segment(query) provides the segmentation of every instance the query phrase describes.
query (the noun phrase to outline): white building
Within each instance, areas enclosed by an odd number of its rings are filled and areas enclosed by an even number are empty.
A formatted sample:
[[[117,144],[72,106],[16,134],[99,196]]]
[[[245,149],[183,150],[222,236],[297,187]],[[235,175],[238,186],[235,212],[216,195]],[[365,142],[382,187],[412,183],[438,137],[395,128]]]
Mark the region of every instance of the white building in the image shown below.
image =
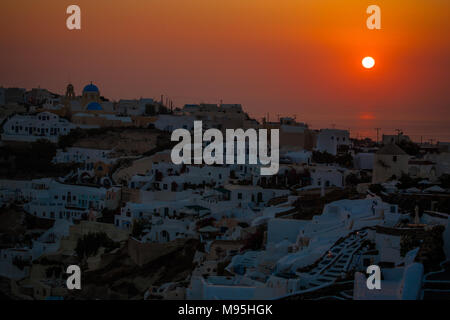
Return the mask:
[[[335,242],[340,238],[345,237],[353,231],[386,223],[391,224],[395,224],[402,215],[398,215],[398,206],[382,202],[378,197],[369,197],[365,199],[353,200],[341,200],[330,203],[325,206],[322,214],[314,216],[312,220],[301,222],[291,220],[298,228],[297,238],[295,244],[299,251],[288,254],[277,262],[277,270],[295,272],[299,267],[303,267],[312,264],[332,247]],[[269,221],[268,228],[268,238],[273,243],[276,241],[287,241],[292,242],[296,227],[285,227],[287,222]]]
[[[290,194],[290,190],[274,189],[269,189],[256,186],[235,185],[229,184],[223,188],[229,192],[229,201],[240,207],[244,207],[249,204],[257,205],[262,206],[266,203],[271,199],[276,197],[285,196]]]
[[[153,223],[151,228],[148,233],[143,236],[142,239],[143,242],[152,242],[163,243],[172,241],[176,239],[181,239],[194,238],[198,237],[195,231],[195,224],[188,220],[184,219],[183,220],[175,219],[164,218],[162,219],[158,219]]]
[[[410,156],[401,149],[401,148],[394,144],[387,144],[377,152],[374,157],[374,166],[373,170],[372,183],[381,183],[386,182],[390,180],[394,180],[399,179],[402,175],[408,173],[408,164]]]
[[[0,179],[0,205],[4,204],[9,203],[24,201],[29,201],[32,197],[31,187],[32,183],[31,181],[21,180],[12,180]]]
[[[32,254],[30,249],[26,248],[9,248],[0,250],[0,276],[12,279],[20,279],[26,277],[29,273],[31,268]],[[23,263],[23,267],[19,265]]]
[[[159,130],[171,132],[177,129],[182,129],[193,130],[193,126],[196,119],[194,116],[188,116],[166,115],[159,115],[155,123],[155,128],[159,129]]]
[[[15,115],[8,119],[3,128],[2,140],[9,141],[21,141],[32,142],[41,139],[45,139],[55,143],[58,141],[59,136],[68,134],[71,130],[75,128],[76,126],[65,119],[61,118],[57,115],[49,112],[42,112],[35,115]]]
[[[108,150],[85,148],[75,147],[71,147],[64,150],[62,149],[58,149],[56,154],[52,161],[54,163],[72,163],[93,164],[100,161],[106,163],[111,163],[115,159],[110,159],[108,156],[112,150]]]
[[[63,184],[52,179],[47,185],[39,189],[33,186],[34,196],[32,200],[23,207],[25,211],[35,216],[50,219],[65,219],[70,220],[75,219],[79,219],[88,214],[91,209],[99,213],[104,209],[114,209],[118,206],[120,199],[120,187],[113,187],[109,188],[88,186]]]
[[[190,200],[183,200],[179,201],[153,201],[145,203],[139,203],[127,202],[125,206],[121,208],[121,212],[120,215],[115,215],[115,225],[120,228],[125,229],[130,229],[133,225],[133,221],[140,219],[145,218],[149,220],[153,220],[153,217],[174,217],[180,214],[183,208],[190,203]]]
[[[374,162],[374,158],[375,154],[373,153],[356,153],[354,157],[354,165],[356,169],[361,170],[373,170]]]
[[[331,129],[321,129],[318,135],[317,142],[316,150],[323,152],[327,152],[333,155],[337,155],[338,147],[341,146],[350,146],[350,135],[347,130]]]
[[[69,236],[69,229],[72,224],[71,221],[64,220],[56,220],[52,228],[49,229],[45,232],[37,239],[33,241],[31,252],[32,254],[32,259],[34,260],[40,257],[41,255],[46,254],[54,253],[58,251],[60,247],[60,240],[64,237]]]
[[[345,179],[344,170],[337,168],[333,166],[328,166],[318,165],[309,167],[310,171],[311,179],[311,186],[316,188],[325,187],[339,187],[341,188],[345,186]]]
[[[305,150],[300,150],[302,151],[297,151],[289,152],[285,153],[284,156],[285,157],[291,160],[293,163],[298,164],[311,164],[312,152]]]
[[[397,135],[387,135],[383,134],[382,137],[382,143],[385,145],[391,144],[400,143],[404,141],[406,142],[410,142],[411,140],[408,135],[403,135],[403,133],[401,133]]]

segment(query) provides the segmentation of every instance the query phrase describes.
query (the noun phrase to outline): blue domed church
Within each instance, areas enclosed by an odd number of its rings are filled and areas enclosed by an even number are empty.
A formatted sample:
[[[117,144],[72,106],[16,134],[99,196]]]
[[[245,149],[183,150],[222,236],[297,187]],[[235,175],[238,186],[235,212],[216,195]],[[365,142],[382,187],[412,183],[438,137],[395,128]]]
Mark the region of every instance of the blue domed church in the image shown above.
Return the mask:
[[[100,94],[98,87],[91,82],[91,83],[85,86],[83,90],[82,95],[81,102],[86,111],[98,111],[103,110],[100,103],[101,103]]]
[[[102,106],[97,102],[91,102],[86,106],[86,110],[89,111],[99,111],[103,110]]]

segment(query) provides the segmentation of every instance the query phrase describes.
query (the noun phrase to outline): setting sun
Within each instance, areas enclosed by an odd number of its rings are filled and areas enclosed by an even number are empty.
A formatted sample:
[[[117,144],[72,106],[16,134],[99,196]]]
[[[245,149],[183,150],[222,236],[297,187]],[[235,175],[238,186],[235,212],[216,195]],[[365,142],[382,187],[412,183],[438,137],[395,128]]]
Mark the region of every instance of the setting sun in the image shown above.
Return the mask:
[[[364,59],[363,57],[362,63],[363,67],[367,69],[371,69],[375,64],[375,60],[371,57],[365,57]]]

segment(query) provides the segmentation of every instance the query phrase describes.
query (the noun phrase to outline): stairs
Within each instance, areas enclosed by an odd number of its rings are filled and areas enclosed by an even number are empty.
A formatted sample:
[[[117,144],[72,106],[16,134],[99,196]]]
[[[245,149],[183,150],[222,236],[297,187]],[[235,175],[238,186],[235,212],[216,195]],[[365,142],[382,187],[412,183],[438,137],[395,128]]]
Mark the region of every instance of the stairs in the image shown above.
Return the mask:
[[[295,295],[312,292],[332,285],[341,280],[343,276],[351,269],[353,259],[362,249],[362,242],[367,238],[367,231],[363,230],[358,232],[358,234],[351,234],[344,240],[332,247],[321,259],[315,268],[308,272],[297,274],[302,278],[306,280],[307,285],[301,287],[300,290],[295,293]],[[338,299],[351,299],[353,295],[352,288],[329,298]]]

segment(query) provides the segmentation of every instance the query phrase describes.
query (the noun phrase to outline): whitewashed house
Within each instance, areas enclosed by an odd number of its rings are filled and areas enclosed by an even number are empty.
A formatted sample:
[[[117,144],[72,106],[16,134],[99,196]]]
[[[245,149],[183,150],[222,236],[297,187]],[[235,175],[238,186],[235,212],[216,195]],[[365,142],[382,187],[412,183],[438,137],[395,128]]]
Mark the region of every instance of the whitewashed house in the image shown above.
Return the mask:
[[[275,189],[268,189],[257,186],[235,185],[229,184],[223,187],[229,192],[229,200],[236,205],[241,207],[250,203],[255,205],[262,206],[268,201],[273,198],[287,195],[291,194],[289,190]]]
[[[31,250],[28,248],[9,248],[5,249],[0,249],[0,276],[12,279],[20,279],[25,277],[29,274],[31,266],[32,256]]]
[[[171,132],[176,129],[182,129],[193,130],[194,120],[195,122],[196,118],[192,116],[165,115],[158,115],[158,118],[154,124],[156,128],[160,130],[165,131]]]
[[[195,231],[195,224],[188,220],[182,219],[184,220],[177,219],[163,218],[157,220],[153,222],[151,228],[148,233],[143,236],[142,239],[143,242],[152,242],[163,243],[172,241],[176,239],[198,238],[198,237]]]
[[[289,270],[294,271],[299,267],[306,266],[313,263],[326,252],[327,252],[338,239],[346,236],[353,231],[386,223],[394,224],[402,217],[398,213],[398,206],[382,202],[378,197],[369,197],[365,199],[351,200],[341,200],[330,203],[325,206],[322,214],[314,216],[313,219],[305,222],[300,222],[290,221],[298,226],[296,245],[299,251],[288,254],[277,262],[277,270]],[[292,241],[294,230],[285,233],[282,226],[287,222],[273,222],[269,221],[268,228],[268,238],[271,242],[280,241],[284,237],[288,237],[284,240]]]
[[[58,115],[48,112],[42,112],[35,115],[15,115],[8,119],[4,125],[3,128],[2,140],[7,141],[19,141],[32,142],[41,139],[45,139],[55,143],[58,141],[59,136],[68,134],[68,133],[77,126],[67,120],[59,117]]]
[[[99,213],[104,209],[114,209],[118,206],[120,199],[120,187],[113,187],[109,188],[89,186],[65,184],[52,180],[46,188],[37,190],[35,199],[24,205],[24,210],[35,216],[50,219],[65,219],[70,220],[75,219],[79,219],[88,214],[91,209]]]
[[[350,146],[351,142],[350,141],[350,135],[347,130],[331,129],[321,129],[318,135],[317,140],[316,150],[323,152],[327,152],[333,155],[337,155],[338,147],[343,146]]]
[[[54,163],[72,163],[93,164],[100,161],[105,163],[109,163],[113,162],[113,159],[110,159],[108,155],[110,154],[112,150],[93,149],[89,148],[71,147],[64,150],[62,149],[58,149],[56,154],[52,161]]]
[[[345,186],[345,177],[344,170],[333,166],[328,166],[319,165],[315,166],[310,166],[309,169],[311,177],[311,186],[317,188],[321,188],[322,186],[327,187],[339,187],[341,188]]]
[[[145,218],[151,220],[155,217],[174,217],[178,216],[182,212],[182,208],[183,208],[191,201],[153,201],[145,203],[139,203],[127,202],[125,206],[121,208],[121,212],[120,215],[115,215],[115,223],[116,227],[124,229],[130,229],[133,225],[134,221],[140,219]]]
[[[363,170],[373,170],[374,162],[374,158],[375,154],[373,153],[356,153],[354,157],[354,165],[356,169]]]

